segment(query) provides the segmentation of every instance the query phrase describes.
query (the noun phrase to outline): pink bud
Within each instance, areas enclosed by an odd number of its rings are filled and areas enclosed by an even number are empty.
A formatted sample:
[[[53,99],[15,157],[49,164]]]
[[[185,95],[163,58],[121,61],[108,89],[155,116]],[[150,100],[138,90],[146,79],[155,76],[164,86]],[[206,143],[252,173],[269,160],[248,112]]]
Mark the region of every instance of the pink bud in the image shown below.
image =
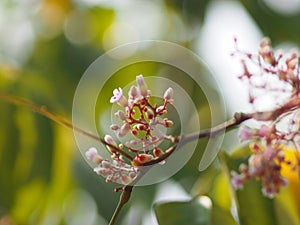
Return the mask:
[[[165,101],[166,101],[170,103],[174,102],[173,101],[172,97],[173,99],[173,89],[170,87],[165,91],[164,96]]]
[[[109,127],[113,130],[118,130],[120,128],[117,124],[113,124]]]
[[[116,147],[117,149],[117,144],[116,143],[110,135],[105,135],[104,139],[105,141],[106,142],[111,145]],[[115,150],[111,147],[110,146],[106,146],[108,150],[112,153],[115,153]]]
[[[162,115],[166,113],[167,112],[164,107],[165,106],[160,106],[156,109],[156,113],[159,113],[157,114]]]
[[[131,86],[130,90],[129,90],[128,94],[130,98],[130,99],[134,100],[138,100],[140,96],[140,94],[138,88],[135,86]]]
[[[120,129],[120,130],[118,134],[119,137],[124,137],[130,130],[130,125],[128,123],[124,123]]]
[[[122,120],[126,120],[126,116],[123,111],[119,110],[114,114],[114,115],[120,119]]]
[[[97,174],[105,177],[111,174],[112,174],[112,170],[106,168],[98,167],[93,170],[97,173]]]
[[[148,95],[148,89],[143,77],[143,75],[138,75],[136,78],[136,80],[140,93],[143,97],[147,97]]]
[[[94,156],[98,154],[97,149],[93,147],[91,147],[85,154],[86,158],[90,161],[92,161],[94,157]]]

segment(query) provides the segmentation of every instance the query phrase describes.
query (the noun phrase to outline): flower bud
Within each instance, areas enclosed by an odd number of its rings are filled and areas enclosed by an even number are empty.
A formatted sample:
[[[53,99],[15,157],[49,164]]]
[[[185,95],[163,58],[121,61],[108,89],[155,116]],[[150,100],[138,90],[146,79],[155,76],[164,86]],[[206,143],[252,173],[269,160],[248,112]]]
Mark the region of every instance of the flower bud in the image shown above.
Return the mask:
[[[120,178],[123,185],[128,185],[132,180],[129,176],[125,175],[121,175],[121,177]]]
[[[132,172],[129,173],[130,178],[133,179],[136,177],[137,173],[132,171]]]
[[[147,109],[146,114],[149,120],[150,118],[150,120],[153,119],[154,115],[155,114],[151,111],[153,110],[148,110]]]
[[[104,139],[105,141],[106,142],[111,145],[116,147],[117,149],[117,145],[116,143],[110,135],[105,135]],[[115,153],[115,150],[111,147],[107,145],[108,146],[106,146],[108,150],[112,153]]]
[[[138,100],[140,96],[140,94],[138,88],[135,86],[131,86],[130,90],[129,90],[128,94],[130,98],[130,99],[134,100]]]
[[[153,153],[155,157],[159,157],[165,153],[159,148],[154,148]]]
[[[126,120],[126,116],[123,111],[119,110],[114,114],[114,115],[120,119],[122,120]]]
[[[173,122],[173,121],[166,119],[164,119],[163,122],[165,127],[168,128],[172,127],[174,123]]]
[[[86,158],[90,161],[91,161],[96,164],[100,164],[103,160],[103,159],[98,153],[96,148],[92,147],[85,153]]]
[[[259,53],[265,62],[266,62],[272,65],[275,64],[276,61],[274,56],[273,54],[273,50],[271,44],[271,42],[269,38],[265,38],[261,41]]]
[[[110,162],[105,160],[103,160],[102,163],[101,167],[102,166],[104,168],[108,168],[108,169],[112,168],[112,166]]]
[[[158,113],[160,115],[166,114],[168,112],[166,111],[164,106],[160,106],[156,109],[156,113]]]
[[[165,102],[166,101],[170,103],[174,102],[173,101],[173,89],[169,87],[165,92],[164,95]]]
[[[97,173],[97,174],[105,177],[111,174],[112,174],[112,170],[106,168],[98,167],[93,170]]]
[[[134,159],[132,162],[132,165],[135,166],[139,166],[144,163],[151,161],[153,158],[153,156],[149,154],[138,154]]]
[[[143,77],[143,75],[140,75],[136,77],[136,80],[140,93],[143,97],[147,97],[148,95],[148,89]]]
[[[146,126],[142,124],[138,124],[134,126],[135,129],[140,130],[146,130]]]
[[[120,129],[120,127],[116,124],[112,124],[110,127],[111,129],[115,131]]]
[[[124,137],[130,130],[130,125],[128,123],[124,123],[120,129],[120,130],[118,134],[119,137]]]
[[[131,129],[132,136],[133,135],[135,136],[138,135],[138,131],[135,129]]]

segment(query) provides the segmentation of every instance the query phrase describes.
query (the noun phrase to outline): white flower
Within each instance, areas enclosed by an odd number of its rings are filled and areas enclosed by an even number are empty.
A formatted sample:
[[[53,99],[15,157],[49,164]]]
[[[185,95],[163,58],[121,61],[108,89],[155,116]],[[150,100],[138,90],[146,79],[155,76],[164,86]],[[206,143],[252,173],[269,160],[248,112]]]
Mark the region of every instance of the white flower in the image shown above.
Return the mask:
[[[117,88],[119,89],[114,89],[113,91],[113,95],[110,100],[110,103],[114,103],[116,102],[120,105],[124,107],[126,107],[128,105],[128,101],[127,100],[123,94],[123,92],[121,88]]]

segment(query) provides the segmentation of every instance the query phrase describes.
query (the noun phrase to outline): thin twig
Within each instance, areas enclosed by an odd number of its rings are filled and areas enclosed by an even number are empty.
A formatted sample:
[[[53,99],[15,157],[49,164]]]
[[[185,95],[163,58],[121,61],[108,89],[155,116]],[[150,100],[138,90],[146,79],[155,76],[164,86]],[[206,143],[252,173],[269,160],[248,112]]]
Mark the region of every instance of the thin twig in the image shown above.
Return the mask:
[[[131,186],[127,185],[122,188],[122,195],[121,193],[120,198],[117,206],[112,217],[109,223],[109,225],[114,225],[119,214],[124,205],[128,202],[131,196],[131,193],[134,186]]]
[[[152,167],[146,166],[143,166],[139,167],[139,173],[137,177],[128,185],[126,185],[120,188],[115,188],[115,192],[122,190],[117,207],[116,207],[112,217],[109,223],[109,225],[114,225],[119,214],[124,205],[128,202],[131,196],[132,189],[134,188],[136,184],[151,168]]]
[[[128,154],[115,146],[108,143],[103,139],[99,137],[92,133],[82,129],[74,125],[69,121],[54,113],[47,110],[48,109],[44,106],[39,106],[35,104],[24,99],[19,98],[14,96],[9,96],[4,94],[0,94],[0,99],[13,104],[15,105],[24,106],[48,118],[53,121],[57,122],[57,123],[72,129],[77,132],[90,138],[100,142],[103,144],[112,148],[117,152],[127,158],[128,160],[133,161],[133,157]]]
[[[182,136],[181,141],[181,145],[183,145],[191,141],[203,138],[205,137],[210,138],[214,138],[214,137],[222,132],[227,131],[230,129],[235,127],[245,121],[252,118],[252,116],[251,114],[239,113],[235,113],[234,117],[223,123],[209,129],[204,130],[197,133],[185,135],[186,136]]]

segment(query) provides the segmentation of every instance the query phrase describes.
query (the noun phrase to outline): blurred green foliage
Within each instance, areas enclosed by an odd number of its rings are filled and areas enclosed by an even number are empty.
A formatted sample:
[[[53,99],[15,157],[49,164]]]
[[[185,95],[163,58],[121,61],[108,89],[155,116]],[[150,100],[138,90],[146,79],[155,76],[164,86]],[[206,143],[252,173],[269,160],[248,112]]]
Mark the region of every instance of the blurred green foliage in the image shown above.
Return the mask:
[[[114,184],[106,184],[103,179],[97,176],[85,162],[76,147],[74,138],[71,130],[56,124],[28,109],[0,102],[0,224],[5,225],[48,224],[46,225],[104,224],[108,221],[117,203],[118,194],[113,193]],[[89,1],[68,0],[21,1],[7,0],[0,3],[1,11],[8,17],[25,18],[29,24],[34,37],[24,45],[29,48],[32,44],[32,49],[20,48],[16,58],[11,57],[5,45],[10,40],[0,43],[0,93],[21,97],[29,100],[67,118],[71,119],[72,101],[76,86],[87,67],[99,56],[108,49],[103,42],[105,38],[113,41],[107,32],[118,19],[121,13],[127,10],[134,14],[138,8],[131,9],[120,3],[102,4],[88,4]],[[217,161],[206,171],[199,173],[198,163],[207,140],[200,140],[195,155],[185,167],[172,178],[179,185],[191,196],[208,196],[212,202],[212,207],[208,209],[195,201],[161,203],[154,206],[159,225],[182,224],[184,220],[189,224],[237,224],[237,216],[241,225],[262,224],[284,225],[287,219],[292,224],[297,224],[297,212],[294,205],[290,205],[284,200],[291,198],[292,194],[288,192],[282,193],[286,196],[271,201],[261,197],[257,183],[252,183],[243,190],[233,194],[240,210],[232,215],[233,193],[228,182],[228,170],[235,167],[240,158],[222,153],[222,172]],[[207,7],[212,0],[165,0],[152,3],[158,5],[157,9],[164,8],[159,13],[163,22],[172,28],[158,32],[157,39],[176,41],[183,46],[191,46],[198,37],[205,19]],[[291,16],[279,14],[258,0],[239,0],[253,18],[263,34],[270,36],[275,43],[290,42],[300,44],[300,12]],[[153,185],[148,187],[139,187],[135,189],[131,202],[123,210],[118,221],[124,225],[129,224],[136,225],[141,224],[144,216],[150,214],[152,205],[158,190],[157,186]],[[113,87],[125,84],[139,74],[154,75],[159,71],[156,65],[149,65],[127,68],[126,73],[118,82],[112,79],[102,94],[102,99],[109,99]],[[209,109],[204,111],[207,101],[201,90],[195,90],[191,80],[174,75],[173,79],[188,89],[192,98],[197,102],[204,126],[209,127]],[[173,37],[182,37],[182,30],[173,28],[183,24],[186,39]],[[108,106],[108,102],[97,112],[101,113]],[[148,24],[150,29],[161,24]],[[22,51],[27,52],[23,58],[19,59]],[[174,15],[179,21],[174,19],[170,14]]]

